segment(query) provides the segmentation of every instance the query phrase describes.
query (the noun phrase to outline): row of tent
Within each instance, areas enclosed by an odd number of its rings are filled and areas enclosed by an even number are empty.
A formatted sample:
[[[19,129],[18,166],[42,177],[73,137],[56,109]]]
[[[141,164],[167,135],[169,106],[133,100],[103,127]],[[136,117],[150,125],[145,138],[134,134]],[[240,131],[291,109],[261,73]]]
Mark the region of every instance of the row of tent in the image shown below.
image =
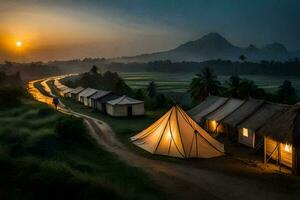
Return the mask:
[[[119,117],[134,116],[139,116],[144,115],[144,102],[142,101],[131,98],[124,95],[122,96],[116,94],[110,91],[99,90],[91,88],[87,88],[79,87],[75,88],[70,88],[64,85],[57,79],[53,81],[55,86],[58,90],[60,95],[64,97],[68,97],[80,102],[84,105],[100,111],[111,116]]]
[[[292,168],[295,173],[300,162],[300,153],[297,141],[299,141],[300,127],[300,119],[297,118],[300,107],[299,105],[290,106],[289,105],[273,103],[262,100],[253,99],[243,100],[232,98],[213,96],[209,96],[197,106],[188,111],[188,114],[211,134],[215,136],[222,136],[227,137],[243,145],[256,149],[264,146],[264,161],[267,162],[272,159],[276,161],[280,164]]]

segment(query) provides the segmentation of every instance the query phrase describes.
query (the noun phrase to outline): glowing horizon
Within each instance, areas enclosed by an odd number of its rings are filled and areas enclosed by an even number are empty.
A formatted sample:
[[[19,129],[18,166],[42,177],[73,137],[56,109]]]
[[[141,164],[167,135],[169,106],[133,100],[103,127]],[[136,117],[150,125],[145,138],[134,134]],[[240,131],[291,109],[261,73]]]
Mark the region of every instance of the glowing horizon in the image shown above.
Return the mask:
[[[214,0],[209,3],[204,1],[173,1],[169,0],[163,1],[157,1],[133,0],[130,4],[123,1],[83,1],[79,0],[73,1],[66,0],[62,1],[55,1],[13,0],[0,3],[0,16],[1,20],[0,33],[0,61],[7,60],[17,60],[18,56],[14,42],[18,40],[22,41],[22,47],[25,59],[35,61],[42,60],[67,59],[89,57],[108,57],[127,56],[166,50],[173,48],[187,41],[196,39],[210,32],[219,32],[235,45],[244,46],[254,43],[258,46],[276,41],[285,44],[288,48],[295,49],[300,48],[295,41],[300,33],[294,22],[298,20],[294,9],[299,4],[296,0],[285,3],[280,2],[270,5],[268,1],[247,3],[248,10],[244,10],[245,5],[240,3],[234,3],[235,7]],[[225,5],[229,11],[223,10]],[[253,16],[254,10],[257,16]],[[259,22],[256,17],[261,18]],[[284,26],[286,31],[282,32]],[[239,19],[233,16],[240,16]]]

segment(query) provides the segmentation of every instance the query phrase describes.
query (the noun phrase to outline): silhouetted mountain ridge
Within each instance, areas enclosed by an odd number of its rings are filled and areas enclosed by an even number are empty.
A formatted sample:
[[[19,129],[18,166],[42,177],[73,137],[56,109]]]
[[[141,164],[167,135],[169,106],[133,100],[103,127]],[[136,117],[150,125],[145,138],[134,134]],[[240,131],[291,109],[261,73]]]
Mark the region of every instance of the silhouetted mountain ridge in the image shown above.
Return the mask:
[[[144,54],[130,57],[124,57],[113,59],[113,61],[130,62],[147,62],[157,60],[185,61],[202,61],[214,59],[224,59],[237,60],[242,53],[244,55],[248,58],[246,59],[251,61],[270,60],[276,60],[281,61],[293,58],[299,54],[294,52],[289,52],[285,46],[277,42],[265,45],[263,48],[257,48],[255,45],[251,44],[246,48],[242,48],[234,45],[228,41],[228,40],[218,33],[210,33],[205,35],[201,38],[196,40],[187,42],[179,46],[174,49],[167,51],[160,52],[148,54]]]

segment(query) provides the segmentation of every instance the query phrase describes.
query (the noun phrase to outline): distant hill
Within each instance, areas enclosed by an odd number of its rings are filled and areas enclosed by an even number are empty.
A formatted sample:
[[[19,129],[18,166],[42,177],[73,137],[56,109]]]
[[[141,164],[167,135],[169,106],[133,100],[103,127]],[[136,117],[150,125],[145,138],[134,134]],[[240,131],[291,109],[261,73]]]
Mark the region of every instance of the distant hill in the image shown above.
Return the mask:
[[[157,60],[185,61],[202,61],[216,59],[220,59],[227,60],[225,59],[236,60],[242,54],[246,56],[248,60],[252,61],[269,60],[274,60],[281,61],[293,58],[300,53],[296,54],[288,51],[285,46],[277,42],[269,44],[262,48],[258,48],[253,45],[249,45],[249,47],[245,48],[238,47],[233,45],[226,39],[218,33],[210,33],[197,40],[188,42],[177,47],[177,48],[167,51],[160,52],[148,54],[144,54],[130,57],[124,57],[112,59],[112,61],[123,62],[147,62]]]

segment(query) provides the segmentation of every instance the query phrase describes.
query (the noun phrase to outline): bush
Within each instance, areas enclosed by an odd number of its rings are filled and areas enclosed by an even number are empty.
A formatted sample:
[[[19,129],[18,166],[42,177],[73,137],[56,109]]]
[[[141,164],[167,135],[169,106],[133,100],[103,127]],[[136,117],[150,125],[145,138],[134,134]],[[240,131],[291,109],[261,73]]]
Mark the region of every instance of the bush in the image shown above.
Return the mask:
[[[55,131],[58,135],[64,142],[71,143],[82,143],[80,144],[86,143],[87,139],[87,130],[84,124],[82,119],[80,119],[69,117],[63,117],[59,119],[57,125],[56,123]]]
[[[41,135],[33,140],[31,145],[29,147],[29,152],[35,155],[46,157],[50,157],[49,156],[54,154],[60,148],[60,144],[57,139],[57,136],[53,134],[44,134],[46,135]]]
[[[0,89],[0,108],[10,108],[19,106],[21,103],[21,98],[24,94],[24,93],[21,88],[7,87],[3,87],[1,88]]]
[[[38,115],[43,117],[46,116],[50,115],[55,113],[54,109],[53,109],[49,107],[47,107],[39,109],[38,114]]]
[[[1,190],[0,195],[0,199],[46,199],[93,199],[124,199],[120,193],[111,184],[107,184],[92,177],[71,169],[67,165],[56,162],[42,162],[39,160],[32,157],[29,157],[22,159],[15,160],[0,152],[0,177],[1,175],[0,184]]]

